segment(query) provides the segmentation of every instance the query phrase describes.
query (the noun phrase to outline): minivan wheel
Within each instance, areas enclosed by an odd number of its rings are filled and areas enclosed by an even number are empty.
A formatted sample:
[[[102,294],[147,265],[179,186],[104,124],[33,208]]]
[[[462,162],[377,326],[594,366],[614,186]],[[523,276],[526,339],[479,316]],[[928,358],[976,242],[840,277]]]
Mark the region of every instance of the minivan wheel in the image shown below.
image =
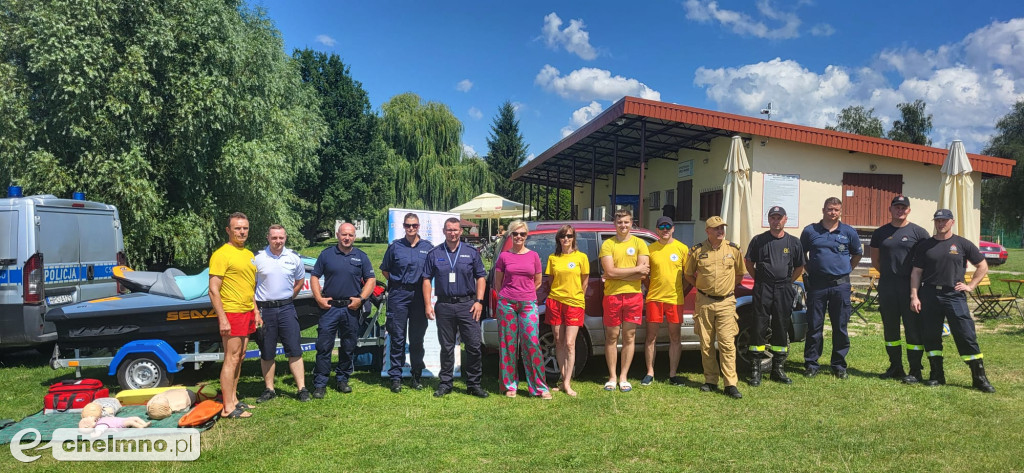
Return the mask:
[[[549,383],[557,382],[561,375],[557,360],[556,351],[553,334],[549,326],[543,324],[539,341],[542,354],[542,361],[544,368],[546,378]],[[575,352],[575,359],[573,373],[573,377],[578,377],[585,367],[589,358],[590,350],[590,346],[585,335],[583,333],[584,327],[580,327],[576,337]]]
[[[173,375],[167,372],[162,362],[147,354],[137,354],[126,357],[118,367],[117,378],[122,389],[141,389],[170,386]]]

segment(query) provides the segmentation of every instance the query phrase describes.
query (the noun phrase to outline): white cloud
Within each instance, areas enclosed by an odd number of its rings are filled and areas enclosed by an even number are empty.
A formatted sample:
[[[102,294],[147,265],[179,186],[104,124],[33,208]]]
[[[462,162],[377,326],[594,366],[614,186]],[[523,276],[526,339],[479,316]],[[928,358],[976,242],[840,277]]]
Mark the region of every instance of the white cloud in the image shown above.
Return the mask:
[[[612,76],[609,70],[590,68],[582,68],[574,71],[563,77],[558,70],[550,65],[545,65],[535,78],[535,83],[547,90],[555,93],[564,98],[587,101],[592,100],[617,100],[624,96],[634,96],[652,100],[660,100],[660,93],[637,80],[616,75]]]
[[[585,26],[582,20],[578,19],[570,20],[569,26],[560,29],[563,22],[557,14],[553,12],[544,17],[544,24],[542,28],[543,36],[548,47],[556,50],[561,47],[585,60],[593,60],[598,56],[594,47],[589,43],[589,33],[584,30]]]
[[[335,39],[327,35],[322,34],[316,36],[315,41],[324,45],[328,47],[334,47],[336,43]]]
[[[537,156],[533,153],[531,153],[526,157],[525,162],[528,162],[534,159]]]
[[[713,69],[699,68],[695,74],[695,85],[705,88],[706,95],[725,111],[754,115],[770,101],[778,111],[773,119],[819,127],[836,122],[836,115],[843,108],[854,104],[873,108],[888,130],[893,120],[901,118],[895,105],[921,99],[927,104],[926,111],[932,115],[933,130],[931,136],[934,146],[944,147],[954,139],[962,139],[970,152],[980,152],[993,134],[995,122],[1011,110],[1014,103],[1024,99],[1024,18],[1003,22],[996,22],[972,32],[959,42],[924,51],[910,49],[881,51],[877,64],[857,70],[829,64],[822,72],[811,71],[794,61],[778,59],[735,67]],[[885,69],[895,70],[897,78],[895,84],[884,77]]]
[[[478,156],[478,155],[473,146],[463,143],[462,146],[463,152],[463,156],[468,157],[474,157]]]
[[[774,8],[768,0],[758,0],[757,9],[764,18],[780,26],[773,28],[768,26],[764,21],[755,19],[745,13],[730,10],[720,9],[717,1],[697,0],[686,0],[683,5],[686,11],[686,18],[703,23],[717,22],[738,34],[770,39],[788,39],[798,37],[801,20],[795,13],[780,11]]]
[[[472,118],[476,120],[480,120],[483,116],[482,112],[476,107],[471,107],[468,111],[468,115]]]
[[[590,104],[574,111],[570,117],[569,124],[561,129],[561,133],[563,138],[569,135],[574,131],[582,126],[600,114],[603,110],[602,105],[593,100]]]
[[[471,90],[473,86],[473,82],[468,79],[464,79],[456,84],[456,90],[463,92],[467,92]]]
[[[835,33],[835,29],[830,25],[825,23],[821,23],[816,25],[811,28],[810,33],[815,36],[830,36]]]

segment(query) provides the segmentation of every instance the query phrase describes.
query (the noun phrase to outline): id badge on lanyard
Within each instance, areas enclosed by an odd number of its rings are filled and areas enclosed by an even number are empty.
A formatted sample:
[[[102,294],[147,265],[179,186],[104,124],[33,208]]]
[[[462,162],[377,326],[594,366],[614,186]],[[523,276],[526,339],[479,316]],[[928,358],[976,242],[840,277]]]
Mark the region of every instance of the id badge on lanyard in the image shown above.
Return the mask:
[[[448,283],[451,285],[456,283],[455,264],[458,260],[461,250],[461,241],[455,253],[455,257],[453,261],[451,255],[446,250],[446,255],[448,258],[450,265],[450,271],[448,277]]]

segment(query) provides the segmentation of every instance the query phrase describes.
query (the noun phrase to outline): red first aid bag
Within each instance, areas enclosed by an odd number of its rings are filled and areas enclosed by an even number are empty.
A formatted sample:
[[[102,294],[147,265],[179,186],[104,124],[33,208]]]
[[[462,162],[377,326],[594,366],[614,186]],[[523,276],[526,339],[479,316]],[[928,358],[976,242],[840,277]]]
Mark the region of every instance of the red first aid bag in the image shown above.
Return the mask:
[[[44,398],[44,414],[67,412],[80,412],[83,407],[97,398],[109,397],[109,390],[105,388],[100,380],[94,379],[78,379],[74,380],[62,380],[52,385]]]

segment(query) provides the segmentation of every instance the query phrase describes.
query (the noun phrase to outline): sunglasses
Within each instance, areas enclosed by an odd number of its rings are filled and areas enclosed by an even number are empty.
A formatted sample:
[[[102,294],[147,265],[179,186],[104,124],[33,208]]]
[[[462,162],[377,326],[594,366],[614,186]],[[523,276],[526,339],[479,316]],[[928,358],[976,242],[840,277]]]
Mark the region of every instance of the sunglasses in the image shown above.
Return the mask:
[[[407,224],[403,224],[404,228],[412,228],[414,229],[419,228],[420,225],[418,224],[409,224],[405,223]]]
[[[511,232],[511,235],[515,237],[525,237],[527,236],[527,232]]]
[[[575,238],[575,235],[573,234],[567,234],[562,236],[561,235],[561,239],[571,239]]]
[[[656,227],[660,230],[668,230],[672,228],[672,226],[670,225],[660,225]]]

